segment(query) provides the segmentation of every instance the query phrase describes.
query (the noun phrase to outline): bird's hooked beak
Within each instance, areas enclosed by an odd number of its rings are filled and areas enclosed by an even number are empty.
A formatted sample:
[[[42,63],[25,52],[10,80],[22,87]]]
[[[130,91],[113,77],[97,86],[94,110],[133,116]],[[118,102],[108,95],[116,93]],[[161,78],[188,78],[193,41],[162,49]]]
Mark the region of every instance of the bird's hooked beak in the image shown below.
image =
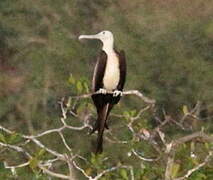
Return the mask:
[[[83,39],[100,39],[100,34],[98,33],[99,34],[91,35],[80,35],[78,39],[80,40]]]

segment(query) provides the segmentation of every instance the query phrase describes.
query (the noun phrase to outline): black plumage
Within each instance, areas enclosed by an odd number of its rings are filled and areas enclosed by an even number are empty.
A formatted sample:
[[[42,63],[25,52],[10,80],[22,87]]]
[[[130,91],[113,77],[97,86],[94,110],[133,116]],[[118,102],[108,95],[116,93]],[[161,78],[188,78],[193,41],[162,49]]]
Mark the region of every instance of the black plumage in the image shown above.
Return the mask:
[[[103,137],[104,129],[108,127],[106,122],[109,114],[112,109],[114,105],[118,103],[120,99],[120,95],[116,96],[113,96],[113,94],[107,94],[96,94],[92,95],[92,99],[96,107],[97,111],[97,116],[98,116],[94,127],[91,133],[95,132],[97,129],[98,133],[97,143],[96,152],[97,153],[101,153],[103,150]],[[92,86],[93,92],[95,92],[102,88],[104,89],[104,87],[103,80],[106,68],[107,60],[107,55],[103,49],[97,59],[97,61],[94,72]],[[122,91],[123,89],[126,77],[126,62],[124,50],[119,52],[115,50],[114,50],[118,58],[119,62],[119,67],[120,75],[118,84],[115,90],[114,88],[113,91],[116,90]]]

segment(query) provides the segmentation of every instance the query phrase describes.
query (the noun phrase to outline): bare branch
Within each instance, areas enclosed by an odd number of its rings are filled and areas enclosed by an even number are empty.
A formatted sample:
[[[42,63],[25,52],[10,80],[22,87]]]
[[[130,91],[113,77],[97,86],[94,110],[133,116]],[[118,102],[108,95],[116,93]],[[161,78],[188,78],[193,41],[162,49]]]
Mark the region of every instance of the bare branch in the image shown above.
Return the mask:
[[[38,167],[43,170],[43,172],[51,176],[63,179],[70,179],[69,176],[57,173],[56,173],[52,171],[51,171],[43,166],[44,165],[38,164]]]
[[[24,167],[29,165],[29,161],[18,165],[16,165],[12,166],[7,164],[7,162],[4,162],[4,167],[8,169],[17,168],[19,168]]]
[[[152,162],[153,161],[158,161],[160,158],[160,156],[156,158],[152,159],[154,158],[147,158],[143,157],[137,153],[133,148],[132,151],[132,152],[135,156],[144,161]]]
[[[73,164],[75,168],[81,172],[84,176],[90,180],[94,180],[93,179],[91,176],[87,175],[85,171],[84,172],[84,168],[83,170],[80,166],[79,167],[75,161],[73,161]]]
[[[174,158],[175,154],[173,150],[172,153],[168,154],[167,164],[166,165],[165,176],[165,180],[172,180],[172,169],[174,162]]]
[[[213,136],[205,134],[204,132],[200,131],[198,132],[196,132],[192,134],[182,137],[173,141],[173,146],[176,146],[192,140],[193,139],[197,138],[201,138],[208,142],[213,142]]]
[[[15,132],[13,132],[8,129],[7,129],[0,125],[0,129],[5,132],[9,134],[13,134]]]
[[[68,150],[69,151],[71,152],[72,151],[68,144],[67,143],[64,137],[62,132],[60,130],[59,134],[65,146]]]
[[[35,138],[29,137],[30,141],[31,140],[41,148],[44,149],[51,154],[59,158],[60,159],[65,161],[65,159],[64,155],[61,154],[49,148],[44,145],[38,140]]]
[[[143,113],[147,111],[147,110],[151,108],[151,106],[146,106],[146,107],[141,109],[136,116],[131,118],[132,121],[134,121],[140,118]]]
[[[32,156],[22,148],[18,146],[8,144],[0,142],[0,146],[6,147],[10,149],[12,149],[18,152],[22,152],[24,154],[29,158],[33,157]]]

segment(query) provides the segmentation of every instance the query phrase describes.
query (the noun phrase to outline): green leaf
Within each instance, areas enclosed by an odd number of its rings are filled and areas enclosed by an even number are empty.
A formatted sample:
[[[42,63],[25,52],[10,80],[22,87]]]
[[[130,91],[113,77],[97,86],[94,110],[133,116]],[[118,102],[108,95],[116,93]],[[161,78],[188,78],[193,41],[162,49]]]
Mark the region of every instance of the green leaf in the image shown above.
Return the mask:
[[[128,111],[124,111],[123,114],[123,116],[126,117],[124,118],[128,120],[130,116],[130,113]]]
[[[83,112],[84,112],[85,108],[85,103],[81,103],[78,107],[77,110],[77,114],[79,114]]]
[[[90,160],[92,164],[96,166],[97,164],[97,162],[95,154],[92,153],[91,160]]]
[[[136,115],[136,110],[132,110],[131,112],[130,110],[130,114],[132,117]]]
[[[22,139],[21,135],[17,133],[15,133],[11,135],[8,139],[8,143],[10,144],[14,144],[20,142]]]
[[[209,143],[205,142],[204,144],[206,149],[209,150],[210,148],[210,147]]]
[[[93,165],[98,169],[100,169],[102,165],[103,161],[103,156],[105,155],[101,154],[97,154],[97,155],[93,153],[92,152],[91,159],[90,160]]]
[[[77,90],[80,92],[82,92],[83,88],[82,82],[80,81],[78,81],[76,85]]]
[[[37,169],[36,171],[39,162],[40,160],[38,159],[41,159],[46,152],[45,149],[40,149],[40,150],[36,152],[34,157],[30,159],[29,164],[30,168],[35,172],[37,172]]]
[[[126,180],[128,180],[128,178],[127,171],[125,169],[121,169],[120,172],[121,177]]]
[[[34,158],[30,159],[30,163],[29,164],[30,168],[34,171],[38,165],[39,161],[36,157],[32,157]]]
[[[83,86],[84,86],[86,92],[89,92],[89,88],[87,83],[85,82],[83,82]]]
[[[6,143],[6,140],[3,134],[1,132],[0,134],[0,141]]]
[[[201,173],[197,173],[196,177],[197,179],[198,180],[198,179],[201,180],[207,179],[207,176],[205,174]]]
[[[177,177],[178,171],[179,173],[180,165],[176,163],[174,163],[172,167],[172,174],[171,172],[172,178],[173,178]]]
[[[71,74],[68,80],[68,83],[73,84],[75,84],[76,81],[72,74]]]
[[[45,149],[41,149],[37,154],[36,157],[39,159],[41,159],[44,155],[46,152],[46,150]]]

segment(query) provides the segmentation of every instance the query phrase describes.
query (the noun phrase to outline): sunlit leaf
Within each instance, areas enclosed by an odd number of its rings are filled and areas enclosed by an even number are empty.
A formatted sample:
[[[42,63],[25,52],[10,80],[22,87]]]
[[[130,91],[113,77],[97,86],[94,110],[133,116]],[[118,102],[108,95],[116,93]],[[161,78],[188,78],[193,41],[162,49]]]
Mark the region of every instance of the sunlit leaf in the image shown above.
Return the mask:
[[[189,113],[188,108],[186,105],[183,105],[183,110],[182,108],[184,115],[187,115]]]
[[[128,178],[127,171],[125,169],[121,169],[120,171],[120,175],[121,175],[123,179],[128,180]]]
[[[66,105],[68,108],[71,106],[72,99],[73,98],[69,97]]]
[[[0,141],[6,143],[6,140],[3,134],[1,132],[0,134]]]

